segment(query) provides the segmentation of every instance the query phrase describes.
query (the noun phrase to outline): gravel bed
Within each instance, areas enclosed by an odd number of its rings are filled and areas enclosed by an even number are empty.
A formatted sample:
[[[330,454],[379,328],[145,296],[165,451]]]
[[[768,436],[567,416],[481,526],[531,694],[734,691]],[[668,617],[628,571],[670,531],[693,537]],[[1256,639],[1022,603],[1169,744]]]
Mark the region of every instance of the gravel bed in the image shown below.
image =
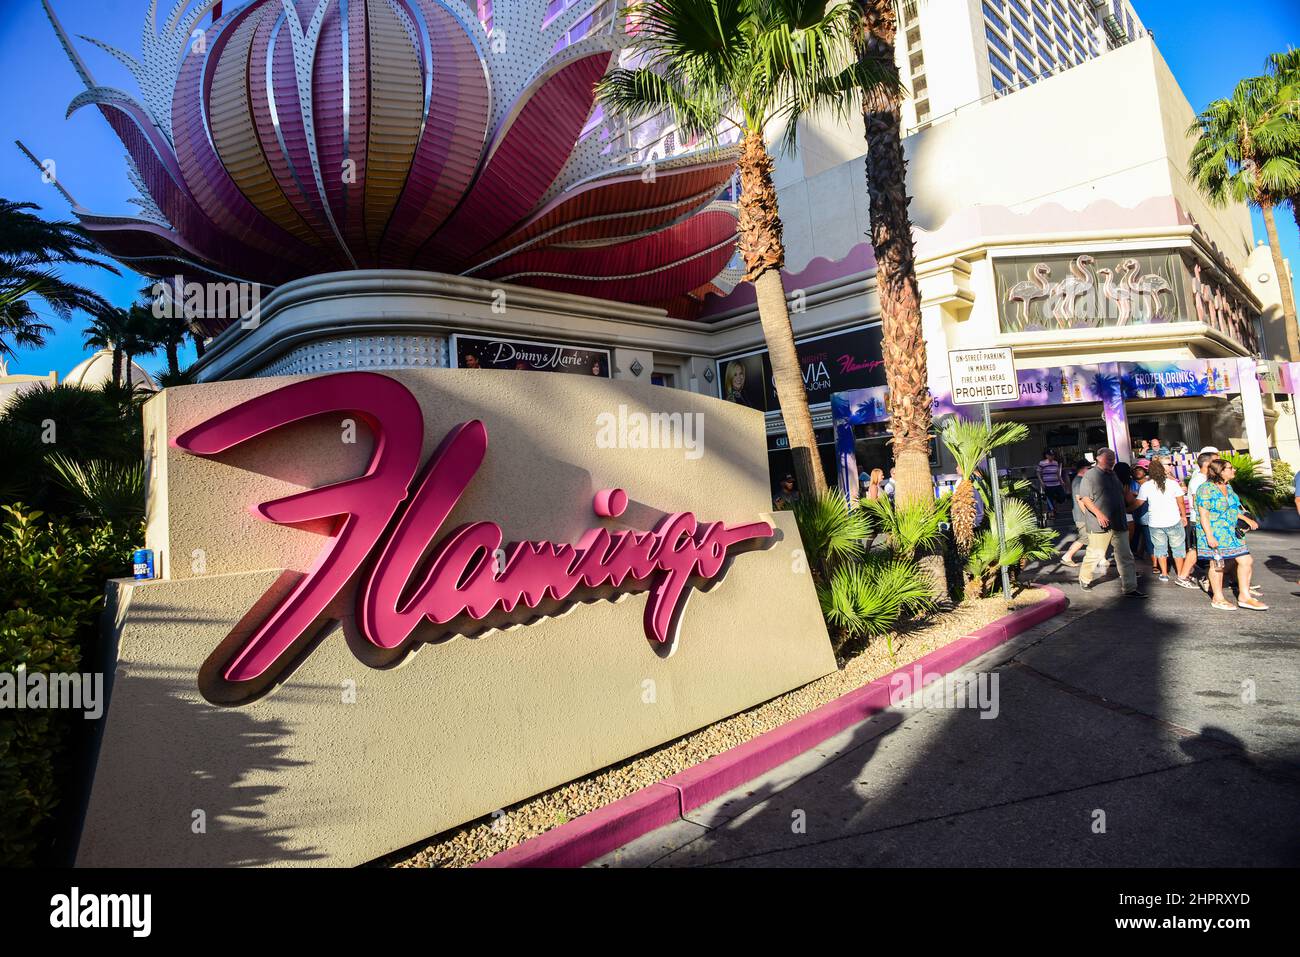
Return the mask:
[[[800,688],[632,758],[509,807],[496,817],[482,818],[446,832],[428,842],[403,849],[375,862],[378,867],[466,867],[743,743],[820,706],[985,625],[1008,613],[1000,597],[967,601],[952,610],[902,628],[892,636],[893,657],[885,637],[873,639],[866,649],[841,663],[837,671]],[[1012,608],[1023,608],[1047,597],[1042,589],[1026,589],[1013,599]]]

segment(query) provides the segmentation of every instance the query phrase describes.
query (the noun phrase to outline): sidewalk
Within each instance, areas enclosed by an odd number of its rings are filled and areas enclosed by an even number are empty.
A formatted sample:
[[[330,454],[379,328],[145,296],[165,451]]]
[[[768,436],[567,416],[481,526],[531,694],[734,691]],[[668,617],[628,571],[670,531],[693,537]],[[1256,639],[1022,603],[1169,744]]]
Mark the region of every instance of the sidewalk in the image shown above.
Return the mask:
[[[1089,594],[1072,584],[1071,570],[1052,565],[1039,571],[1039,581],[1064,587],[1073,605],[1066,612],[961,669],[967,674],[986,672],[997,678],[997,717],[982,720],[977,709],[896,708],[875,716],[711,804],[594,862],[592,866],[1294,866],[1300,863],[1300,585],[1300,534],[1255,533],[1250,538],[1269,612],[1216,612],[1201,593],[1142,576],[1147,602],[1119,598],[1113,568]]]

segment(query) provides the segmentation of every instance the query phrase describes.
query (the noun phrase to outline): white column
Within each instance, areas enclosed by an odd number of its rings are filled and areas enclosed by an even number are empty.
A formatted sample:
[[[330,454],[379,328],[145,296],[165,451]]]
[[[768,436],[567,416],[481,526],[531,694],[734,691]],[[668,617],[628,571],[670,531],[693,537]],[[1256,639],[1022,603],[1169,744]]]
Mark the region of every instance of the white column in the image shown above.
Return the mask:
[[[1238,379],[1241,390],[1243,417],[1250,456],[1262,463],[1262,471],[1268,475],[1272,474],[1268,437],[1261,392],[1256,373],[1257,360],[1250,358],[1238,359]]]

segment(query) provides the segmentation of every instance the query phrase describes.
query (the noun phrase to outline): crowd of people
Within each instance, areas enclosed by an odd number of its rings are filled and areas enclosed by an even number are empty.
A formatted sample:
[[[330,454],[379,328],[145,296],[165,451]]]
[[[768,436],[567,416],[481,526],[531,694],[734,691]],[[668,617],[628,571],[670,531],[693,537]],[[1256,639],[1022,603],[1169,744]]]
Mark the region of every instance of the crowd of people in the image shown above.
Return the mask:
[[[1074,464],[1070,496],[1078,536],[1062,557],[1062,564],[1079,568],[1079,584],[1085,591],[1094,587],[1099,570],[1109,565],[1108,553],[1114,557],[1124,597],[1146,598],[1138,583],[1137,562],[1149,561],[1156,580],[1206,592],[1214,609],[1267,611],[1259,589],[1252,584],[1253,560],[1246,536],[1260,525],[1247,513],[1231,484],[1235,474],[1233,464],[1213,448],[1202,449],[1197,458],[1198,471],[1189,478],[1185,489],[1170,471],[1170,451],[1154,439],[1138,447],[1139,459],[1131,467],[1108,448]],[[1235,590],[1228,585],[1229,562],[1234,568]],[[1296,505],[1300,509],[1300,484],[1298,480]],[[1075,560],[1079,549],[1085,550],[1082,561]]]
[[[1262,591],[1253,583],[1254,560],[1246,537],[1260,525],[1248,512],[1231,484],[1236,474],[1233,463],[1213,447],[1202,448],[1184,488],[1170,463],[1175,451],[1154,437],[1134,447],[1136,461],[1130,467],[1109,447],[1086,455],[1067,470],[1054,450],[1045,450],[1037,470],[1049,516],[1069,504],[1078,536],[1061,556],[1062,565],[1078,568],[1078,582],[1084,590],[1093,589],[1102,570],[1115,563],[1123,597],[1142,599],[1148,596],[1138,585],[1138,562],[1149,562],[1152,576],[1160,583],[1203,591],[1214,609],[1266,611],[1269,606],[1261,600]],[[859,474],[860,499],[894,498],[895,470],[872,469]],[[791,507],[800,500],[793,474],[784,476],[775,499],[778,508]],[[1295,504],[1300,513],[1300,475],[1296,473]],[[977,511],[983,513],[983,503],[977,494]]]

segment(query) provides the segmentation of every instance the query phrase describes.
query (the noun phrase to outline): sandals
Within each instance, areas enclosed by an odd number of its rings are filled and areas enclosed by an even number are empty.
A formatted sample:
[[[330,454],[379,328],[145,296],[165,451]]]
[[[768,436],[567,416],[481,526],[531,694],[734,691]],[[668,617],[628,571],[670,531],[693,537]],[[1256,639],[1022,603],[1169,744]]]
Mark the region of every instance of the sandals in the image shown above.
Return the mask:
[[[1249,602],[1238,600],[1237,605],[1238,607],[1253,610],[1260,610],[1258,611],[1268,610],[1269,606],[1254,599]]]
[[[1221,610],[1235,611],[1236,607],[1231,602],[1227,601],[1212,600],[1211,605],[1214,608]]]

